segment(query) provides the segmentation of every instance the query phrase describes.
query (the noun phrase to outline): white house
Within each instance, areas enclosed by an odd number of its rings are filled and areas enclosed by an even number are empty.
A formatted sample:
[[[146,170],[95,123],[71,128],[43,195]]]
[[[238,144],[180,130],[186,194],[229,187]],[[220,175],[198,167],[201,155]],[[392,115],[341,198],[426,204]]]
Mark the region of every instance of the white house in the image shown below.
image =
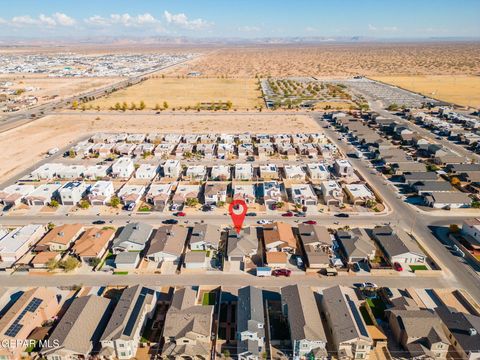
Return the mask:
[[[265,206],[269,209],[273,209],[274,206],[279,202],[283,202],[284,199],[280,184],[278,182],[274,181],[270,181],[266,182],[263,182],[262,184],[264,200]]]
[[[33,185],[13,184],[9,186],[0,191],[0,204],[7,206],[12,206],[17,205],[27,196],[35,190],[35,188]]]
[[[162,143],[158,145],[157,145],[154,151],[154,156],[157,157],[165,157],[171,154],[173,151],[175,147],[175,144],[167,143]]]
[[[61,179],[77,179],[81,178],[84,173],[86,169],[86,167],[82,165],[66,165],[58,168],[56,172],[56,176]]]
[[[206,167],[202,165],[196,165],[194,166],[189,166],[186,171],[186,177],[191,180],[204,180],[206,176]]]
[[[45,229],[43,225],[34,224],[30,224],[16,229],[7,234],[0,239],[0,262],[8,267],[15,263],[19,259],[45,234]]]
[[[84,171],[83,176],[85,179],[92,180],[103,178],[107,178],[110,167],[109,165],[93,165],[91,166],[87,166]]]
[[[375,201],[375,196],[369,188],[364,184],[344,184],[344,188],[348,198],[352,204],[356,205],[360,205],[364,204],[368,201]]]
[[[118,191],[118,196],[124,205],[128,205],[132,203],[137,204],[146,190],[145,186],[141,185],[136,185],[126,184]]]
[[[185,202],[189,199],[197,199],[201,189],[201,185],[179,184],[176,189],[175,193],[172,199],[173,205],[175,209],[179,206],[184,205]]]
[[[253,184],[235,184],[233,187],[233,198],[235,199],[239,199],[243,200],[248,204],[254,204],[256,199],[255,185]]]
[[[32,171],[31,176],[32,178],[40,180],[46,180],[53,179],[56,175],[57,171],[65,165],[58,163],[46,163],[37,168],[36,170]]]
[[[309,177],[311,181],[325,181],[330,179],[330,173],[325,163],[309,163],[311,164],[307,164],[307,172]]]
[[[135,178],[140,179],[146,179],[150,180],[154,178],[157,174],[158,170],[158,166],[157,165],[149,164],[145,164],[145,163],[140,165],[137,169],[135,173]]]
[[[304,181],[306,177],[306,174],[302,167],[298,165],[285,165],[284,167],[285,177],[287,180]]]
[[[156,210],[163,211],[169,200],[174,187],[178,184],[174,182],[173,183],[159,184],[154,184],[150,185],[146,195],[146,201],[154,205]]]
[[[276,164],[265,164],[267,165],[262,165],[259,167],[260,171],[260,177],[267,180],[278,179],[279,177],[278,172],[278,168]]]
[[[28,205],[39,205],[44,206],[50,203],[53,197],[57,195],[59,190],[62,185],[57,183],[53,184],[47,184],[41,185],[35,189],[32,193],[25,197],[25,201],[26,201]]]
[[[253,168],[252,164],[245,163],[243,164],[235,164],[235,172],[234,176],[235,180],[251,180],[253,176]]]
[[[132,175],[135,170],[135,168],[133,160],[127,157],[122,157],[113,163],[112,168],[112,176],[118,178],[128,178]]]
[[[227,183],[221,182],[207,182],[205,185],[204,195],[205,199],[205,204],[210,204],[208,205],[217,204],[220,202],[226,202],[227,196]]]
[[[354,172],[354,170],[352,166],[348,160],[344,159],[336,159],[334,163],[334,170],[337,176],[342,177],[348,177],[353,176]]]
[[[68,182],[59,189],[58,192],[61,204],[64,205],[75,205],[79,203],[86,194],[90,187],[90,185],[84,182]]]
[[[324,202],[326,205],[330,205],[341,206],[343,203],[344,194],[340,186],[337,181],[332,180],[327,181],[322,181],[320,185],[321,190]]]
[[[191,250],[207,250],[218,249],[220,241],[221,233],[220,227],[210,224],[196,224],[193,229],[191,235],[190,239],[189,246]]]
[[[473,219],[468,219],[463,221],[462,228],[462,232],[466,235],[470,236],[479,243],[479,247],[480,245],[480,218],[475,218]]]
[[[212,180],[216,180],[225,181],[230,179],[230,167],[225,165],[216,165],[212,167],[211,172],[211,178]]]
[[[93,205],[104,205],[108,203],[115,192],[113,184],[111,181],[98,181],[90,188],[90,192],[88,196],[89,201]]]
[[[182,171],[182,168],[180,164],[180,161],[176,160],[167,160],[163,166],[163,173],[164,177],[177,179],[180,175]]]
[[[318,199],[311,185],[309,184],[292,184],[292,199],[294,203],[303,206],[316,206],[318,203]]]

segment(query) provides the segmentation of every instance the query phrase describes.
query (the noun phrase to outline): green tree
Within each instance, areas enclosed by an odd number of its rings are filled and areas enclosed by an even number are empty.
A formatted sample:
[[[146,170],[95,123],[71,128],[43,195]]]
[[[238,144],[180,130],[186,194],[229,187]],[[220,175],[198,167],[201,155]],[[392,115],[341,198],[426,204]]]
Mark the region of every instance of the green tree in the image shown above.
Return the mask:
[[[59,202],[57,200],[53,199],[54,200],[51,200],[49,205],[54,208],[58,208],[59,206]]]
[[[128,109],[128,105],[125,101],[124,103],[123,101],[121,109],[122,111],[126,111]]]
[[[398,104],[394,103],[393,103],[389,105],[386,109],[389,111],[397,111],[399,108]]]
[[[88,209],[90,207],[90,203],[86,200],[82,200],[80,201],[78,206],[82,209]]]
[[[78,108],[78,102],[79,101],[75,100],[72,102],[72,109],[75,110]]]
[[[74,270],[75,269],[80,265],[80,261],[73,257],[69,256],[66,260],[60,262],[59,265],[65,272],[69,272]]]
[[[110,206],[114,208],[117,208],[120,204],[120,199],[116,196],[112,196],[112,197],[110,201]]]
[[[474,200],[471,203],[471,207],[474,208],[478,208],[476,209],[480,208],[480,201]]]
[[[276,203],[276,207],[278,208],[282,208],[284,206],[284,202],[280,201]]]
[[[71,158],[75,158],[76,154],[74,150],[72,149],[70,149],[68,153],[68,156]]]
[[[458,233],[460,230],[459,226],[456,224],[451,224],[449,227],[450,234],[451,233]]]
[[[167,101],[164,101],[163,103],[163,107],[164,109],[168,109],[169,107],[169,105]]]
[[[196,198],[190,198],[185,201],[187,202],[185,202],[188,207],[194,207],[199,204],[199,200]]]
[[[233,104],[229,99],[226,103],[226,106],[227,110],[231,110],[233,106]]]
[[[95,258],[90,259],[89,262],[90,266],[94,267],[94,268],[100,264],[101,260],[101,259],[95,257]]]
[[[130,106],[129,110],[137,110],[137,107],[135,103],[133,101]]]
[[[50,230],[52,230],[55,226],[55,224],[51,222],[50,221],[47,225],[47,229]]]
[[[122,109],[122,107],[120,103],[118,102],[117,102],[114,107],[114,109],[118,111]]]
[[[47,261],[46,266],[49,271],[51,271],[55,270],[58,266],[59,265],[57,260],[53,259],[51,259]]]
[[[144,110],[146,107],[146,105],[144,101],[142,100],[141,100],[139,105],[139,109],[142,110]]]

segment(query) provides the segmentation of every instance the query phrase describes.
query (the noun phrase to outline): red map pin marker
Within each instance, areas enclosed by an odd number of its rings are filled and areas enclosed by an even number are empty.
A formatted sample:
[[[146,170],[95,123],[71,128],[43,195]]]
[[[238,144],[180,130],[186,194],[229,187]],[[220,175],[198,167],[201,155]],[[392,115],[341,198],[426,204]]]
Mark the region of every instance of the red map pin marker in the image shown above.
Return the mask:
[[[229,207],[229,213],[231,217],[235,229],[238,235],[240,233],[247,211],[247,206],[244,200],[238,199],[234,200],[233,200]]]

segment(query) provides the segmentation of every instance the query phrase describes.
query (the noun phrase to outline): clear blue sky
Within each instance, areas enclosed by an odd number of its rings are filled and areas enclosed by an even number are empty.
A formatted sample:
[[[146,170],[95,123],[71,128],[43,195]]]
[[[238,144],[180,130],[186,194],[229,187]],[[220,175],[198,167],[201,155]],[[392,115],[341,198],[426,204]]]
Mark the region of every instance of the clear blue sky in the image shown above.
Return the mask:
[[[480,37],[480,0],[134,0],[0,0],[0,34],[18,36],[79,36],[106,35],[118,36],[181,35],[203,37],[247,37],[336,36],[363,36],[385,38],[418,38],[459,36],[466,37]]]

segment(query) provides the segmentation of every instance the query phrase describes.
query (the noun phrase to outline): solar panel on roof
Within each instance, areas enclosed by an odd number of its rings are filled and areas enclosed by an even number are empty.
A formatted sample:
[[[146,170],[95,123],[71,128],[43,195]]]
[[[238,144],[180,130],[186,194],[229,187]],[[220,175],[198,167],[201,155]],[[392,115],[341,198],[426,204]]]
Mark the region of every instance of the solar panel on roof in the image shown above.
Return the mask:
[[[15,337],[21,329],[22,329],[23,325],[19,324],[16,322],[14,322],[5,333],[5,335],[11,337]]]

